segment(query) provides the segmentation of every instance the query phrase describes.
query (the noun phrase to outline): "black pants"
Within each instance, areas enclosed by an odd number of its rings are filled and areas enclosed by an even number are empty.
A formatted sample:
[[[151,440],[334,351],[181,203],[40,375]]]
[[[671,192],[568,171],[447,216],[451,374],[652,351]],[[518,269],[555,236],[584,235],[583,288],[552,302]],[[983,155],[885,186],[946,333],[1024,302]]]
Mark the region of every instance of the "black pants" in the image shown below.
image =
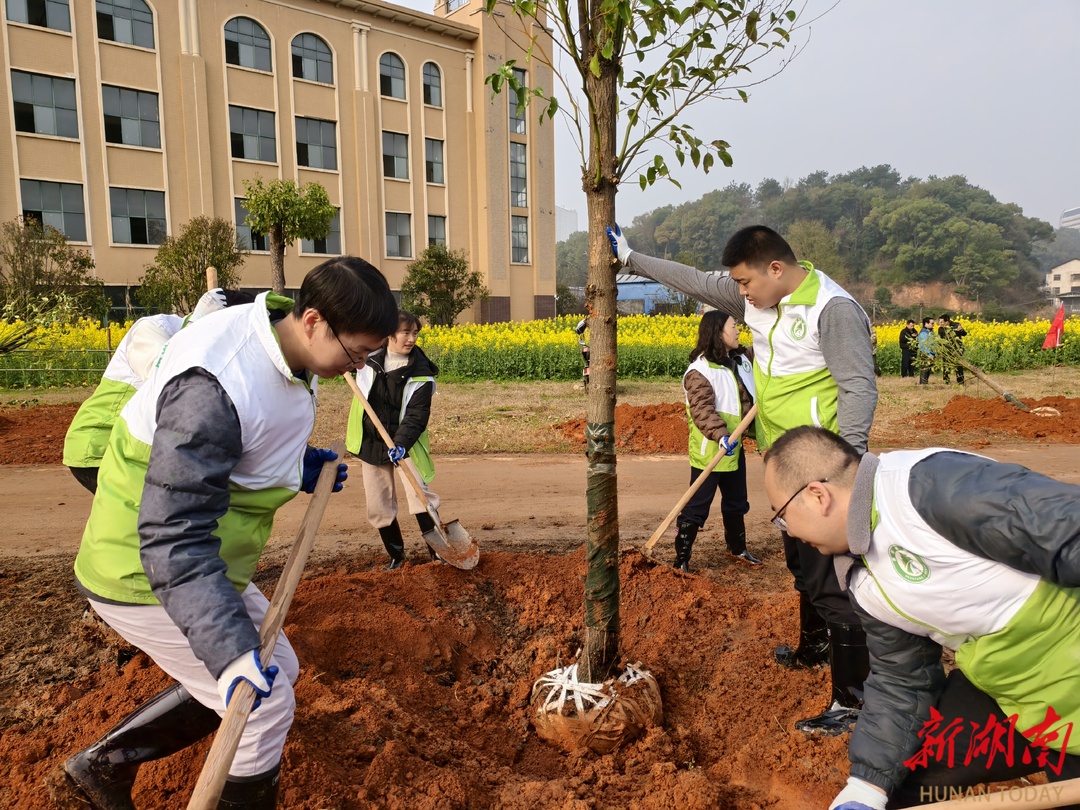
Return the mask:
[[[718,489],[721,495],[721,513],[747,514],[749,510],[747,487],[745,453],[740,451],[737,469],[732,471],[712,471],[706,480],[694,494],[682,510],[677,519],[678,523],[690,522],[696,524],[699,528],[703,527],[709,515],[712,502]],[[690,473],[690,484],[694,483],[704,471],[691,466]]]
[[[97,485],[97,480],[99,467],[68,467],[77,481],[92,494],[96,493]]]
[[[954,366],[957,383],[963,385],[965,380],[964,373],[964,367],[959,365]],[[950,380],[949,365],[943,365],[943,379],[946,384],[949,384]]]
[[[801,594],[805,594],[823,619],[830,624],[859,625],[860,621],[852,607],[847,593],[840,590],[831,555],[824,555],[811,546],[793,538],[784,531],[782,535],[787,566],[795,579],[795,588]]]
[[[914,365],[914,353],[910,350],[901,349],[901,378],[913,377],[915,376]]]
[[[966,766],[964,762],[974,730],[972,723],[978,724],[978,730],[985,729],[990,716],[1007,726],[1007,717],[992,698],[978,689],[958,669],[949,674],[946,687],[937,703],[937,708],[944,718],[934,734],[949,736],[952,732],[946,730],[955,718],[963,721],[960,730],[953,739],[952,749],[954,757],[952,767],[948,766],[947,750],[939,758],[934,750],[928,758],[926,766],[912,770],[887,803],[890,810],[941,801],[960,796],[965,788],[984,783],[1010,780],[1045,770],[1050,783],[1080,776],[1080,755],[1060,756],[1060,752],[1031,746],[1018,730],[1012,733],[1010,758],[999,752],[990,760],[988,753],[975,757]],[[1060,774],[1039,764],[1041,754],[1056,768],[1060,760]],[[1030,791],[1053,791],[1053,786],[1035,786],[1025,788]],[[1003,739],[998,742],[1007,752],[1010,746],[1009,741]],[[1075,810],[1080,805],[1068,805]],[[1026,754],[1029,762],[1024,762]]]

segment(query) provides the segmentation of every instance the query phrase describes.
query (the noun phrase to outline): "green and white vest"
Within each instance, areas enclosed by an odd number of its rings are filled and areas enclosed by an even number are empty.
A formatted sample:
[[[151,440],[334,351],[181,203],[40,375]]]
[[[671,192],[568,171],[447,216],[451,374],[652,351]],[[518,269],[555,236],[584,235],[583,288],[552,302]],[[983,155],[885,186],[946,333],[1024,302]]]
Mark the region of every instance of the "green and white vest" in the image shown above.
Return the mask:
[[[744,319],[753,336],[757,412],[756,437],[760,448],[765,449],[787,430],[804,425],[815,425],[839,433],[837,414],[838,388],[827,367],[820,346],[819,320],[824,306],[837,297],[853,299],[845,290],[808,262],[800,262],[809,272],[795,291],[780,301],[775,309],[759,309],[746,303]]]
[[[730,434],[743,418],[742,405],[734,372],[727,367],[711,363],[703,356],[699,356],[688,368],[683,377],[684,391],[686,376],[692,371],[698,372],[707,379],[714,393],[714,408],[724,421]],[[686,406],[689,431],[689,458],[691,467],[704,470],[720,449],[719,443],[706,438],[693,421],[688,396]],[[739,355],[737,359],[739,376],[750,393],[754,397],[755,386],[751,364],[745,356]],[[734,454],[721,459],[714,470],[723,472],[734,471],[738,468],[739,454],[743,452],[741,442]]]
[[[310,384],[292,375],[266,311],[292,309],[292,300],[263,292],[252,306],[227,310],[168,341],[153,374],[124,407],[116,423],[98,475],[98,489],[75,564],[76,577],[87,590],[106,599],[125,603],[157,604],[140,561],[138,525],[139,506],[155,431],[157,403],[166,382],[189,369],[199,367],[212,374],[230,397],[239,418],[243,442],[242,456],[230,476],[230,504],[216,531],[230,581],[242,592],[249,582],[272,528],[275,511],[298,494],[302,480],[302,461],[315,418],[317,377]]]

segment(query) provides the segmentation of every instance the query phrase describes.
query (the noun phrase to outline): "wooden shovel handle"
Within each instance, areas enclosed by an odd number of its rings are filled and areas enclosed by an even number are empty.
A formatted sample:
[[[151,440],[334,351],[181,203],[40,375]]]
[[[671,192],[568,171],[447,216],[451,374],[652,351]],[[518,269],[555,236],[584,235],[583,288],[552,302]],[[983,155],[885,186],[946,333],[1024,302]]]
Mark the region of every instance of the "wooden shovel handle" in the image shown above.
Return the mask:
[[[344,378],[363,407],[369,418],[375,426],[389,450],[395,449],[396,445],[393,439],[386,430],[358,386],[353,375],[345,373]],[[397,467],[405,471],[403,476],[412,485],[422,503],[429,504],[428,498],[411,466],[404,459]]]
[[[275,589],[260,630],[260,660],[269,665],[277,641],[336,480],[338,466],[345,451],[344,442],[338,441],[331,445],[331,449],[337,454],[337,458],[323,464],[315,489]],[[255,691],[248,682],[242,680],[235,688],[231,699],[188,804],[186,810],[215,810],[255,699]]]
[[[726,454],[722,446],[717,453],[690,486],[658,528],[642,548],[642,552],[647,554],[664,533],[678,514],[700,487],[704,484],[705,480]],[[734,440],[739,438],[751,424],[757,415],[757,405],[755,404],[747,413],[739,424],[730,434],[730,439]]]
[[[1080,777],[1042,785],[1030,785],[989,793],[981,793],[955,799],[923,805],[924,808],[934,808],[938,810],[965,810],[977,808],[1013,808],[1013,810],[1047,810],[1072,805],[1080,801]]]

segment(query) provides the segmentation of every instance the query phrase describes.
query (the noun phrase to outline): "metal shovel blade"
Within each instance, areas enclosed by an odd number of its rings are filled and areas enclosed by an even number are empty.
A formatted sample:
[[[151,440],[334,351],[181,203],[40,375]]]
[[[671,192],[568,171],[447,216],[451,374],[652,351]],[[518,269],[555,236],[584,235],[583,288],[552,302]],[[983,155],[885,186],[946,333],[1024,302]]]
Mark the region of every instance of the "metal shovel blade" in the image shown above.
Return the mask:
[[[477,542],[473,539],[456,518],[445,525],[438,526],[423,534],[423,539],[435,552],[446,563],[463,570],[473,569],[479,561],[479,550]]]

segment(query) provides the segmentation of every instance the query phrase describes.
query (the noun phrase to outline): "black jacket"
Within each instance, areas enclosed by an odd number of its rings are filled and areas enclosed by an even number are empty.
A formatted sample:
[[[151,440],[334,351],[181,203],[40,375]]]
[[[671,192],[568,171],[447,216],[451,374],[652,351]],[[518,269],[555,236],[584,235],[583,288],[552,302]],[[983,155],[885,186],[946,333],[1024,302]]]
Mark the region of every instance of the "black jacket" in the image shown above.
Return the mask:
[[[425,383],[413,394],[403,416],[401,411],[404,391],[408,380],[415,377],[435,377],[439,373],[436,364],[427,357],[418,345],[410,353],[408,365],[387,373],[384,368],[387,351],[385,347],[369,355],[367,365],[376,373],[367,398],[372,408],[395,443],[409,450],[427,428],[434,386],[433,382]],[[363,418],[363,434],[358,456],[363,461],[374,465],[389,464],[386,444],[366,413]]]

